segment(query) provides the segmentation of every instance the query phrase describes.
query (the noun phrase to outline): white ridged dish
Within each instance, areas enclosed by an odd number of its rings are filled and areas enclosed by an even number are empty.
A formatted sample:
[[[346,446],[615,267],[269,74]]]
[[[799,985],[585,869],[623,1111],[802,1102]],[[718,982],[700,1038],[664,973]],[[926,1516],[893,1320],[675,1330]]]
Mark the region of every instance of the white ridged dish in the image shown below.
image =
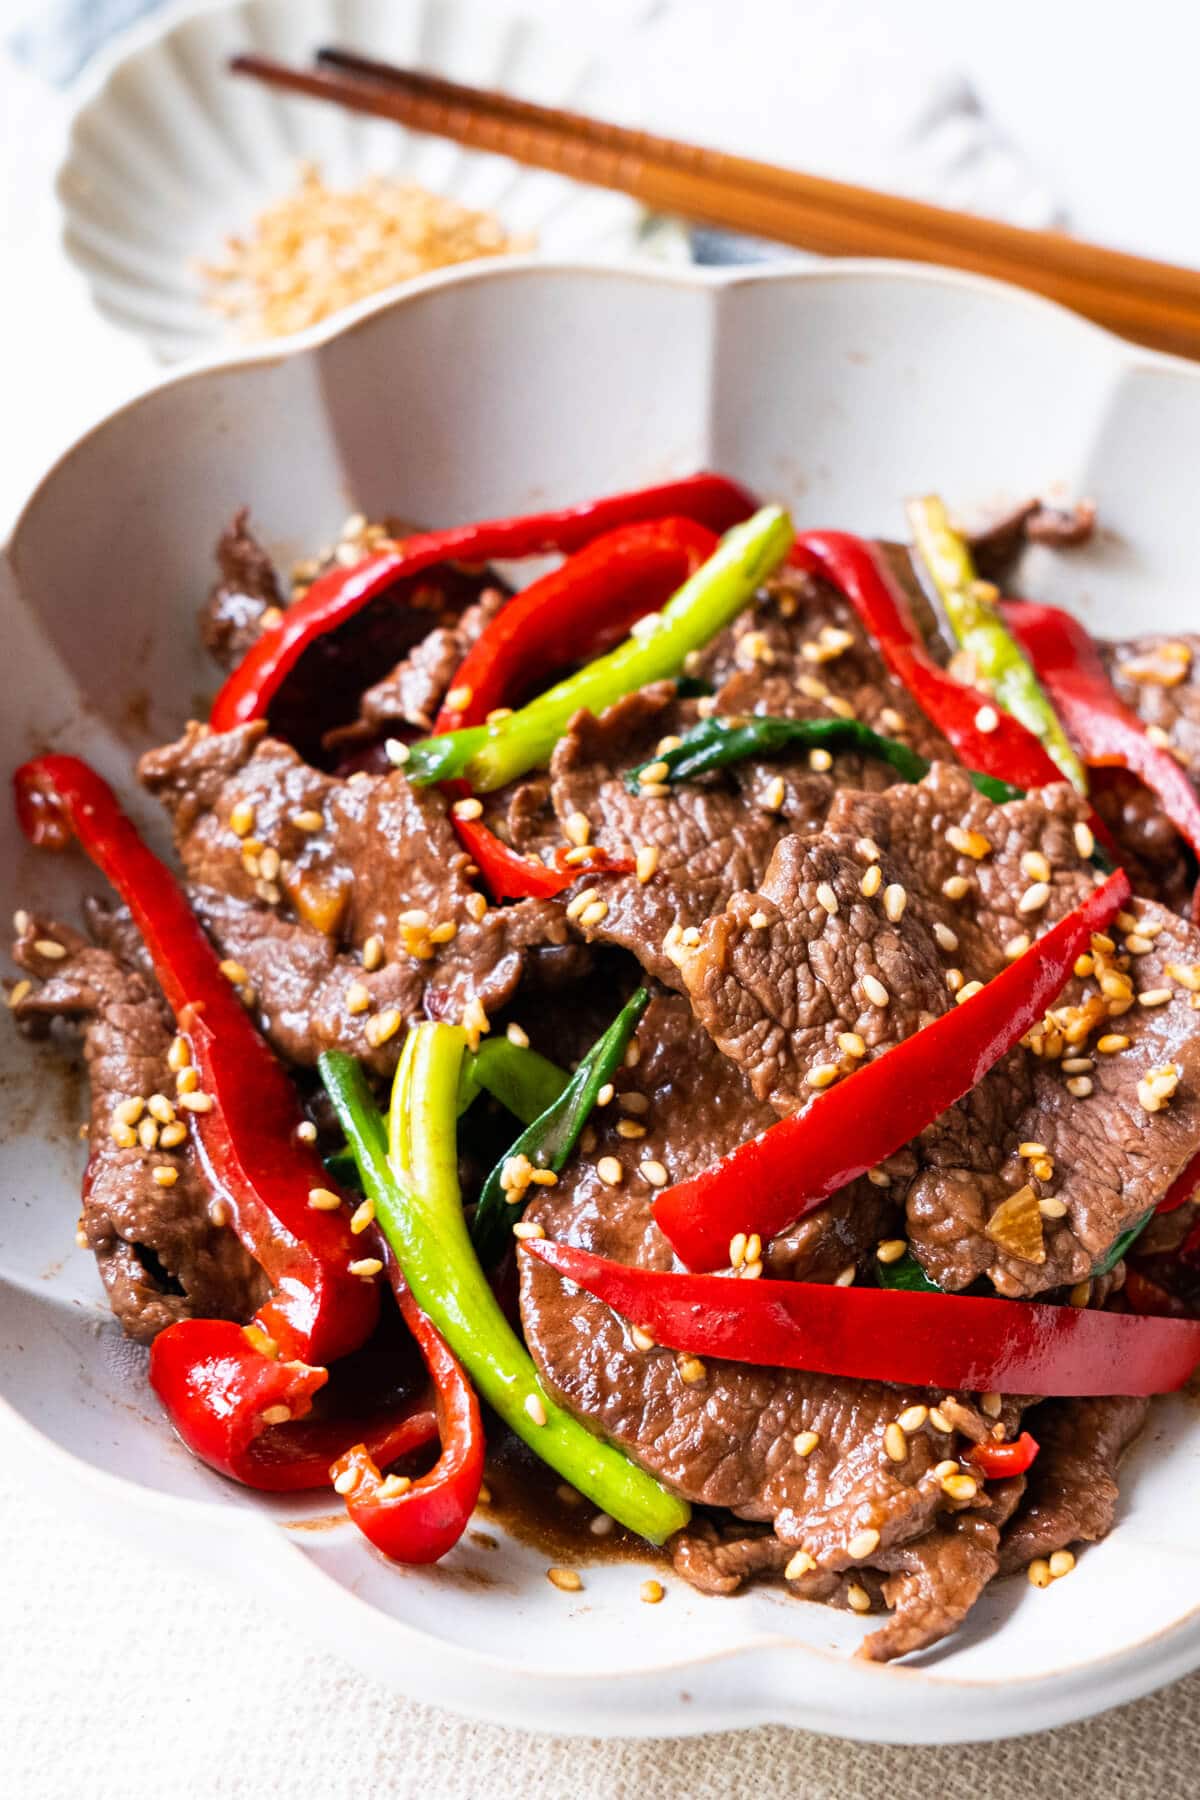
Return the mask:
[[[1100,630],[1179,629],[1196,621],[1194,470],[1200,462],[1200,370],[1127,347],[1053,307],[984,281],[899,266],[856,264],[772,275],[585,268],[528,262],[430,278],[283,353],[246,354],[174,377],[123,407],[66,452],[33,494],[0,561],[0,770],[46,745],[91,756],[147,820],[130,772],[136,751],[174,735],[214,682],[196,644],[192,609],[209,581],[212,539],[241,502],[281,558],[328,540],[351,508],[439,523],[570,501],[709,465],[793,504],[799,523],[894,533],[905,494],[939,488],[964,508],[1062,488],[1097,498],[1106,534],[1082,553],[1029,557],[1024,590],[1079,606]],[[994,1586],[956,1637],[899,1667],[852,1661],[860,1621],[765,1589],[732,1599],[702,1598],[671,1576],[662,1606],[640,1605],[636,1564],[586,1569],[584,1592],[569,1597],[546,1583],[544,1554],[506,1539],[494,1550],[466,1540],[435,1570],[389,1568],[345,1523],[312,1529],[337,1511],[329,1499],[270,1501],[234,1488],[196,1464],[172,1438],[145,1384],[145,1355],[125,1343],[106,1311],[91,1257],[72,1248],[83,1154],[75,1129],[85,1105],[50,1046],[28,1049],[0,1013],[0,1450],[37,1477],[41,1493],[252,1588],[300,1630],[413,1696],[486,1719],[568,1733],[670,1735],[774,1721],[871,1740],[947,1743],[1030,1732],[1133,1698],[1200,1664],[1200,1558],[1192,1519],[1200,1471],[1200,1411],[1183,1396],[1159,1405],[1125,1468],[1118,1530],[1045,1593],[1019,1580]],[[0,804],[0,917],[24,903],[76,918],[81,894],[103,886],[81,859],[32,853]]]
[[[585,17],[558,28],[485,0],[227,0],[224,4],[172,6],[131,30],[85,77],[58,180],[65,249],[86,280],[95,304],[111,322],[142,337],[160,359],[171,361],[213,351],[238,330],[207,306],[196,263],[217,258],[227,233],[247,230],[262,207],[294,189],[300,162],[313,160],[332,187],[351,187],[370,173],[387,173],[498,216],[512,234],[535,234],[540,255],[610,260],[637,253],[686,260],[685,235],[618,194],[584,186],[301,97],[280,95],[225,71],[229,55],[251,49],[299,65],[321,44],[334,44],[540,101],[620,119],[628,105],[633,25],[622,26],[623,70],[619,81]]]

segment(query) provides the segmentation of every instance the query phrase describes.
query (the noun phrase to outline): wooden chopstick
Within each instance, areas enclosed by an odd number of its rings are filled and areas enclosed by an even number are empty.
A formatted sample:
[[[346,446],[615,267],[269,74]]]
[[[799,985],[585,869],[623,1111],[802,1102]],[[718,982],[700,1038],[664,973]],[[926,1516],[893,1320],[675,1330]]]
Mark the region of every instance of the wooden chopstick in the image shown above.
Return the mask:
[[[1200,359],[1200,273],[1088,244],[1059,233],[1032,231],[661,137],[328,48],[315,69],[296,69],[253,54],[234,58],[230,67],[276,87],[316,97],[595,185],[616,189],[657,210],[829,255],[874,255],[933,263],[1004,279],[1053,299],[1134,341]]]

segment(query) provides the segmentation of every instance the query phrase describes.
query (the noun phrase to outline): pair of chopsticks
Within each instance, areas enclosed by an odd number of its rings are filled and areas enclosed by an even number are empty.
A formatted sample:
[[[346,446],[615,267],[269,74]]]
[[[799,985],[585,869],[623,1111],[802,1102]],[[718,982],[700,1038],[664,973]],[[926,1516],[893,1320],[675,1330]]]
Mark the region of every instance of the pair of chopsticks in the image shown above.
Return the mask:
[[[1138,343],[1200,359],[1200,273],[1075,240],[1061,233],[1029,230],[645,133],[334,49],[322,49],[311,69],[294,68],[255,54],[236,56],[230,68],[270,86],[314,97],[584,182],[624,192],[650,209],[829,255],[889,257],[937,264],[998,278],[1041,294]]]

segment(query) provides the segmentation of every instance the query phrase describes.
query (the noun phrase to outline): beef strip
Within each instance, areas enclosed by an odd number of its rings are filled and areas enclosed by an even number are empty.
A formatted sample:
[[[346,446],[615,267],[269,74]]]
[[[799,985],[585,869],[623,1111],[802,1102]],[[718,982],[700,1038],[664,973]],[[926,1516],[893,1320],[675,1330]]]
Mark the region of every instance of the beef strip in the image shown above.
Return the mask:
[[[402,1040],[401,1022],[423,1015],[456,1019],[476,1000],[489,1014],[512,998],[530,950],[566,953],[570,942],[562,908],[541,900],[479,911],[481,900],[465,872],[470,861],[457,842],[441,794],[412,787],[399,770],[340,781],[313,768],[256,724],[217,736],[194,724],[180,741],[143,757],[138,773],[170,813],[193,904],[221,952],[245,969],[262,1027],[281,1055],[310,1065],[324,1047],[345,1047],[383,1073],[393,1066]],[[380,940],[378,966],[367,968],[362,947],[372,938]],[[373,1041],[383,1022],[393,1026],[382,1042]]]
[[[1028,1422],[1041,1447],[1029,1475],[1024,1502],[1005,1536],[1001,1553],[1001,1572],[1013,1572],[1072,1543],[1100,1541],[1113,1527],[1118,1497],[1116,1472],[1122,1454],[1142,1429],[1150,1403],[1141,1397],[1108,1397],[1046,1401],[1035,1410]]]
[[[36,984],[13,1008],[18,1022],[32,1031],[47,1029],[53,1019],[69,1020],[82,1032],[91,1088],[88,1161],[84,1180],[81,1227],[96,1258],[112,1310],[130,1337],[148,1343],[166,1326],[190,1316],[249,1318],[268,1292],[262,1274],[228,1226],[215,1223],[210,1211],[211,1192],[190,1134],[179,1147],[120,1146],[113,1137],[114,1109],[124,1099],[175,1094],[175,1083],[166,1059],[174,1027],[161,993],[143,971],[65,926],[24,916],[12,956]],[[160,1186],[151,1174],[155,1167],[171,1167],[177,1176],[172,1186]],[[66,955],[46,954],[45,944],[60,944]]]
[[[1087,499],[1068,506],[1061,506],[1032,499],[1012,509],[988,526],[967,536],[978,573],[991,581],[1002,582],[1027,544],[1037,544],[1053,549],[1071,548],[1089,543],[1096,531],[1096,505]]]
[[[428,733],[462,661],[507,599],[500,587],[486,587],[475,604],[468,606],[456,620],[433,627],[393,669],[362,695],[359,710],[361,723],[373,731],[400,723]]]
[[[1080,805],[1065,784],[999,807],[976,792],[965,772],[939,763],[924,782],[874,795],[842,791],[821,833],[783,839],[760,888],[736,894],[679,955],[680,972],[699,1019],[748,1078],[755,1094],[782,1114],[792,1113],[832,1078],[851,1074],[863,1058],[844,1035],[858,1034],[868,1059],[907,1037],[956,1004],[946,975],[986,981],[1006,965],[1014,940],[1045,928],[1079,903],[1097,879],[1073,842]],[[1002,1294],[1025,1295],[1085,1278],[1117,1236],[1153,1206],[1200,1145],[1200,1022],[1187,984],[1200,981],[1200,934],[1163,908],[1139,900],[1132,906],[1125,958],[1135,990],[1168,992],[1167,1003],[1146,1007],[1101,999],[1096,977],[1072,980],[1054,1011],[1065,1027],[1121,1033],[1129,1047],[1088,1059],[1085,1092],[1067,1088],[1084,1071],[1061,1067],[1061,1058],[1018,1048],[884,1170],[906,1207],[908,1235],[928,1274],[942,1286],[960,1288],[986,1273]],[[1036,1178],[1017,1146],[1026,1141],[1045,1145],[1054,1173],[1034,1190],[1067,1205],[1065,1218],[1043,1221],[1044,1261],[1030,1261],[989,1237],[990,1217],[1004,1199]],[[1161,1110],[1147,1111],[1138,1093],[1143,1075],[1170,1064],[1178,1071],[1178,1091]],[[979,860],[951,846],[946,831],[973,831],[989,849]],[[1031,856],[1049,863],[1050,879],[1034,912],[1019,910],[1040,871]],[[882,872],[876,896],[862,895],[864,873],[878,852]],[[953,875],[969,883],[962,899],[948,900],[941,884]],[[1067,1052],[1085,1058],[1087,1030]],[[871,1001],[871,983],[881,983],[885,1004]]]
[[[875,1565],[887,1575],[882,1588],[884,1603],[893,1610],[887,1622],[863,1641],[860,1653],[866,1660],[885,1662],[931,1646],[961,1624],[985,1587],[1000,1568],[1001,1529],[1019,1502],[1026,1482],[1022,1477],[992,1486],[988,1506],[945,1519],[922,1537],[876,1553]]]
[[[1146,725],[1164,733],[1194,781],[1200,784],[1200,634],[1156,634],[1100,646],[1113,684],[1121,698],[1134,710]]]
[[[1189,912],[1195,873],[1187,847],[1153,791],[1121,768],[1090,770],[1089,782],[1093,804],[1112,835],[1121,865],[1125,868],[1136,891],[1183,915]]]
[[[706,1367],[698,1380],[686,1360],[663,1348],[638,1349],[628,1323],[530,1257],[521,1257],[521,1312],[526,1338],[544,1380],[559,1399],[672,1487],[700,1505],[728,1508],[743,1519],[771,1526],[782,1552],[757,1540],[749,1556],[756,1569],[776,1567],[803,1547],[819,1566],[795,1580],[796,1592],[828,1598],[832,1578],[863,1565],[888,1568],[883,1554],[926,1533],[946,1516],[991,1505],[983,1491],[970,1501],[951,1500],[934,1470],[964,1446],[960,1433],[923,1425],[909,1436],[905,1462],[893,1463],[882,1448],[885,1429],[907,1407],[936,1397],[915,1390],[724,1362]],[[645,1136],[630,1140],[603,1114],[597,1142],[565,1168],[556,1187],[541,1190],[525,1216],[551,1235],[639,1267],[672,1268],[675,1259],[652,1218],[653,1185],[639,1172],[648,1157],[662,1162],[673,1180],[695,1172],[771,1117],[698,1030],[682,997],[657,992],[635,1038],[637,1061],[621,1072],[612,1109],[646,1127]],[[866,1183],[852,1205],[814,1223],[771,1272],[827,1281],[861,1256],[878,1231],[887,1198]],[[678,1567],[708,1585],[747,1573],[743,1556],[712,1560],[702,1533],[677,1546]],[[850,1541],[866,1529],[879,1531],[883,1550],[850,1551]],[[618,1158],[624,1174],[616,1185],[601,1180],[597,1164],[606,1155]],[[936,1628],[926,1597],[912,1589],[928,1636]],[[819,1439],[807,1456],[795,1450],[794,1439],[807,1430]],[[964,1403],[961,1416],[977,1432],[976,1410]]]
[[[261,633],[264,614],[270,609],[280,609],[284,604],[278,576],[272,560],[249,529],[249,509],[243,506],[236,514],[216,546],[219,578],[200,610],[199,620],[202,642],[217,662],[227,670],[237,665]]]

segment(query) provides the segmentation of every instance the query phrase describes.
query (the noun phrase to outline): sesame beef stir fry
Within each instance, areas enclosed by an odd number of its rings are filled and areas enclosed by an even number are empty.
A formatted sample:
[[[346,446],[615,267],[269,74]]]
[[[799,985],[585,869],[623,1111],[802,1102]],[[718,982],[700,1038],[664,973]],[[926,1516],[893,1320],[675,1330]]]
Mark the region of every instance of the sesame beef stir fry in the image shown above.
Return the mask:
[[[80,1033],[93,1092],[79,1229],[124,1332],[149,1348],[149,1379],[169,1421],[197,1458],[260,1491],[333,1490],[374,1547],[398,1563],[431,1562],[453,1550],[483,1493],[488,1445],[511,1433],[602,1520],[664,1547],[677,1576],[712,1594],[762,1580],[875,1619],[860,1654],[890,1661],[952,1633],[993,1576],[1021,1570],[1043,1588],[1114,1524],[1118,1465],[1156,1395],[1182,1386],[1200,1362],[1200,639],[1162,634],[1094,644],[1074,618],[998,590],[1024,540],[1068,551],[1091,534],[1094,512],[1029,504],[972,541],[933,497],[909,504],[914,546],[806,531],[720,476],[702,475],[556,512],[429,532],[353,518],[341,542],[284,578],[239,512],[222,538],[200,633],[225,677],[208,719],[141,757],[136,778],[162,803],[175,836],[172,867],[149,852],[105,782],[75,757],[47,754],[15,772],[16,808],[31,842],[87,854],[112,891],[85,903],[82,926],[18,913],[10,1010],[30,1035],[66,1020]],[[515,592],[490,566],[551,554],[561,560]],[[579,1591],[578,1571],[552,1567],[554,1586]]]

